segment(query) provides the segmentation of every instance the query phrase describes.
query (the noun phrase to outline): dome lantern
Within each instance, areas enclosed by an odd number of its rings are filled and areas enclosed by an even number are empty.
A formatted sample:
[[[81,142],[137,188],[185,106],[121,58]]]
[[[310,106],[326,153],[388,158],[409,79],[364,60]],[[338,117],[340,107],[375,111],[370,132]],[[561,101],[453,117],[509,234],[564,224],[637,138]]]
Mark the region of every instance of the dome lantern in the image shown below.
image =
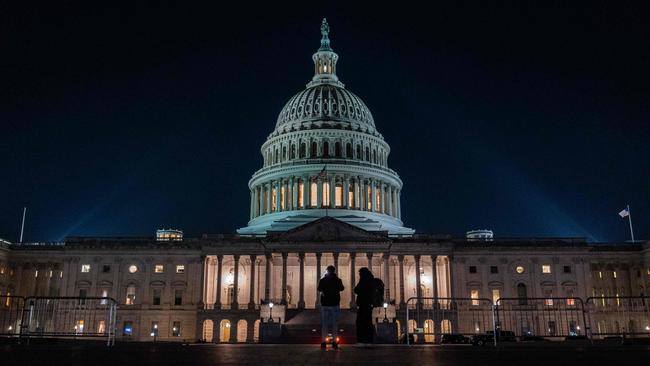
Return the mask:
[[[312,57],[315,69],[315,74],[311,82],[306,85],[309,87],[321,84],[333,84],[344,88],[344,84],[340,82],[336,74],[336,64],[338,60],[338,56],[332,49],[330,45],[329,32],[330,29],[326,19],[324,17],[321,26],[321,44],[319,49]]]

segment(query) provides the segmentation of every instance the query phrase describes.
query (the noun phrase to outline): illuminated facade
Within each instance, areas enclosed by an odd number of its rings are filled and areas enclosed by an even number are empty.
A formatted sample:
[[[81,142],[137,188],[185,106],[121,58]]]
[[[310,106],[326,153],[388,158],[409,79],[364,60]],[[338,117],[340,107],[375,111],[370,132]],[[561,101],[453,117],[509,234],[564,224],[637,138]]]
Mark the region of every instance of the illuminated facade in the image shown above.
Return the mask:
[[[276,304],[272,315],[288,328],[301,325],[319,326],[309,320],[319,306],[316,285],[326,265],[335,265],[346,289],[341,295],[341,308],[348,309],[354,305],[353,289],[359,267],[367,267],[384,281],[390,319],[403,320],[407,300],[412,297],[434,297],[484,299],[491,301],[504,297],[571,297],[643,295],[650,284],[650,244],[591,244],[575,239],[539,239],[505,240],[480,236],[457,239],[444,235],[421,235],[404,226],[401,217],[402,180],[388,165],[389,146],[377,130],[370,110],[337,79],[336,66],[339,57],[331,48],[328,37],[329,27],[323,22],[321,46],[313,56],[316,73],[305,89],[289,100],[279,115],[275,128],[261,148],[264,165],[250,179],[250,215],[248,224],[233,235],[205,235],[200,238],[182,237],[182,232],[163,232],[155,238],[69,238],[63,243],[32,243],[19,245],[0,242],[0,295],[108,296],[118,300],[117,337],[150,342],[154,327],[159,341],[255,342],[259,335],[260,319],[270,318],[269,302]],[[459,325],[446,320],[422,324],[452,332]],[[603,327],[615,327],[616,319],[603,318]]]

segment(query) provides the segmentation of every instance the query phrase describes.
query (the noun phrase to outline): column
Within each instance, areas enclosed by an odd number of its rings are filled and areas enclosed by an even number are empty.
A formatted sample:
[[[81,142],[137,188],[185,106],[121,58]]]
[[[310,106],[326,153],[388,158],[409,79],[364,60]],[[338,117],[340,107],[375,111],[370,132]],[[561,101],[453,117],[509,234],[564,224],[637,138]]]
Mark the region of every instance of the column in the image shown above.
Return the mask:
[[[379,212],[379,208],[377,206],[377,182],[373,179],[371,182],[371,211],[374,212]]]
[[[263,196],[261,186],[258,186],[254,189],[256,189],[257,199],[255,214],[256,217],[260,216],[264,213],[262,213],[263,203]]]
[[[390,254],[388,253],[384,253],[383,257],[384,263],[384,274],[385,294],[385,298],[387,303],[390,303]]]
[[[250,216],[249,220],[252,220],[254,217],[254,208],[255,200],[254,191],[252,188],[250,191]]]
[[[321,263],[322,253],[318,252],[314,254],[316,254],[316,299],[315,306],[316,308],[320,307],[320,295],[317,289],[318,285],[321,275]]]
[[[206,280],[207,276],[207,257],[203,254],[201,257],[201,263],[202,275],[200,279],[200,287],[201,295],[199,301],[199,306],[200,310],[205,308],[207,289],[207,284]]]
[[[355,200],[354,208],[358,209],[361,207],[360,202],[359,185],[360,177],[356,177],[354,183],[353,181],[354,187],[353,185],[354,202]]]
[[[255,307],[255,301],[254,297],[255,293],[255,267],[256,255],[250,255],[250,276],[249,297],[249,301],[248,308],[250,309],[254,309]]]
[[[345,177],[344,175],[343,186],[343,205],[346,209],[350,209],[349,191],[350,189],[350,177],[346,175]]]
[[[387,193],[388,197],[387,204],[387,214],[393,216],[394,216],[392,210],[392,187],[393,186],[389,185],[387,187]]]
[[[265,214],[267,214],[271,213],[271,209],[272,205],[271,201],[272,199],[272,182],[270,182],[266,184],[266,191],[267,195],[266,200],[267,201],[266,204]]]
[[[354,251],[349,254],[350,256],[350,300],[350,309],[354,309],[356,304],[355,300],[355,296],[354,289],[356,280],[355,279],[356,272],[355,268],[356,254]]]
[[[279,212],[280,211],[281,199],[281,193],[280,191],[282,182],[280,181],[276,181],[275,184],[275,212]]]
[[[437,272],[437,255],[431,255],[432,265],[432,285],[434,301],[433,304],[434,308],[437,308],[438,304],[437,297],[438,299],[438,293]]]
[[[328,177],[329,183],[330,195],[330,207],[335,209],[336,205],[336,199],[335,195],[336,189],[335,191],[336,185],[336,179],[335,175],[331,175],[333,176]]]
[[[398,255],[399,269],[399,280],[400,302],[400,308],[404,307],[406,303],[404,287],[404,256],[402,255]]]
[[[288,253],[281,253],[282,257],[282,276],[281,289],[282,293],[281,300],[281,304],[286,305],[287,305],[286,297],[287,287],[287,261]]]
[[[282,211],[288,211],[289,209],[289,205],[290,201],[289,197],[289,189],[290,185],[288,180],[284,180],[283,183],[284,191],[283,204]]]
[[[338,266],[339,254],[340,253],[337,252],[333,253],[334,264],[333,264],[336,269],[337,272],[338,270]]]
[[[421,307],[422,301],[421,297],[422,297],[421,289],[420,268],[420,255],[416,255],[414,256],[415,262],[415,269],[416,291],[416,295],[418,299],[417,302],[418,306]]]
[[[300,180],[296,177],[291,177],[292,183],[292,200],[291,209],[295,211],[298,207],[298,187],[299,183],[298,180]]]
[[[222,290],[221,292],[222,284],[222,273],[223,255],[218,255],[217,258],[217,280],[216,278],[217,283],[216,300],[215,299],[214,309],[221,309],[221,296]]]
[[[271,276],[271,272],[272,254],[268,253],[266,253],[265,258],[266,256],[265,269],[265,302],[270,302],[270,292]]]
[[[239,255],[235,255],[233,256],[234,260],[234,273],[233,294],[233,300],[231,305],[231,309],[238,309],[238,293],[239,285],[238,281],[239,267],[239,261],[240,257]]]
[[[384,214],[386,213],[385,197],[386,193],[386,185],[382,182],[380,186],[380,203],[381,207],[380,208],[380,212]]]
[[[311,187],[309,177],[305,175],[302,179],[303,183],[303,197],[302,201],[303,205],[302,209],[304,209],[309,206],[310,190]]]
[[[321,178],[317,178],[316,182],[317,184],[317,208],[321,208],[322,207],[323,197],[323,191],[322,180]]]
[[[366,209],[366,198],[364,193],[365,191],[365,184],[363,178],[359,177],[358,187],[359,199],[359,210],[363,210],[362,211]]]
[[[399,188],[396,193],[397,205],[397,218],[401,220],[401,191]]]
[[[304,293],[304,271],[305,253],[299,253],[299,262],[300,267],[299,278],[299,295],[298,308],[303,309],[305,308]]]

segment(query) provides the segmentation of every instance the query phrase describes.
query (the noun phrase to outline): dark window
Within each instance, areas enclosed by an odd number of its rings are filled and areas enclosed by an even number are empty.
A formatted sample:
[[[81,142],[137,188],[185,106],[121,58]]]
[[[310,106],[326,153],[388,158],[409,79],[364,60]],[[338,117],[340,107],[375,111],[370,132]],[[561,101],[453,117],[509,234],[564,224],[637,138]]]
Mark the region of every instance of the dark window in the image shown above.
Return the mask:
[[[102,268],[102,272],[105,273],[110,273],[111,269],[111,266],[109,265],[103,265]]]
[[[85,305],[86,301],[85,299],[87,296],[87,289],[80,289],[79,292],[80,301],[80,305]]]
[[[311,153],[311,158],[316,158],[317,156],[318,149],[317,144],[316,142],[312,142]]]
[[[152,304],[155,305],[160,305],[161,301],[161,290],[159,289],[154,289],[153,292],[153,299]]]
[[[521,283],[517,285],[517,293],[519,300],[519,305],[527,305],[527,289],[525,284]]]
[[[477,273],[477,267],[475,266],[469,266],[469,273]]]
[[[335,145],[335,157],[340,158],[342,153],[341,150],[341,146],[340,142],[336,142]]]
[[[325,157],[329,157],[329,144],[327,141],[323,143],[323,151],[322,156]]]
[[[498,272],[498,266],[491,266],[490,269],[490,273],[495,274],[499,273]]]
[[[301,143],[300,145],[299,154],[299,158],[305,158],[306,154],[306,145],[305,143]]]
[[[351,143],[347,143],[346,146],[346,157],[349,158],[353,158],[353,154],[352,147]]]
[[[566,273],[571,273],[571,266],[563,266],[563,272]]]
[[[182,305],[182,297],[183,291],[181,290],[175,290],[174,305]]]
[[[172,336],[176,337],[180,337],[181,335],[181,322],[179,321],[175,321],[173,322],[172,331]]]

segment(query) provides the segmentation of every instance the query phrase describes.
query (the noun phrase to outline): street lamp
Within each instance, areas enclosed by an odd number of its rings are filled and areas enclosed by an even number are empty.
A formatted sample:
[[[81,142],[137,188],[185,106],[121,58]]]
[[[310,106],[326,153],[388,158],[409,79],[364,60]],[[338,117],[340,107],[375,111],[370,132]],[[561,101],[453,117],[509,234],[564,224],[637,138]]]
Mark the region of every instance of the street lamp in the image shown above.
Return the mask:
[[[388,303],[384,302],[383,305],[385,315],[384,318],[384,322],[388,322],[387,313],[387,311]]]
[[[272,311],[274,305],[271,301],[269,304],[270,315],[269,316],[269,322],[273,322]]]
[[[158,324],[154,324],[153,327],[152,332],[149,334],[153,337],[153,341],[155,344],[156,340],[158,331]]]

